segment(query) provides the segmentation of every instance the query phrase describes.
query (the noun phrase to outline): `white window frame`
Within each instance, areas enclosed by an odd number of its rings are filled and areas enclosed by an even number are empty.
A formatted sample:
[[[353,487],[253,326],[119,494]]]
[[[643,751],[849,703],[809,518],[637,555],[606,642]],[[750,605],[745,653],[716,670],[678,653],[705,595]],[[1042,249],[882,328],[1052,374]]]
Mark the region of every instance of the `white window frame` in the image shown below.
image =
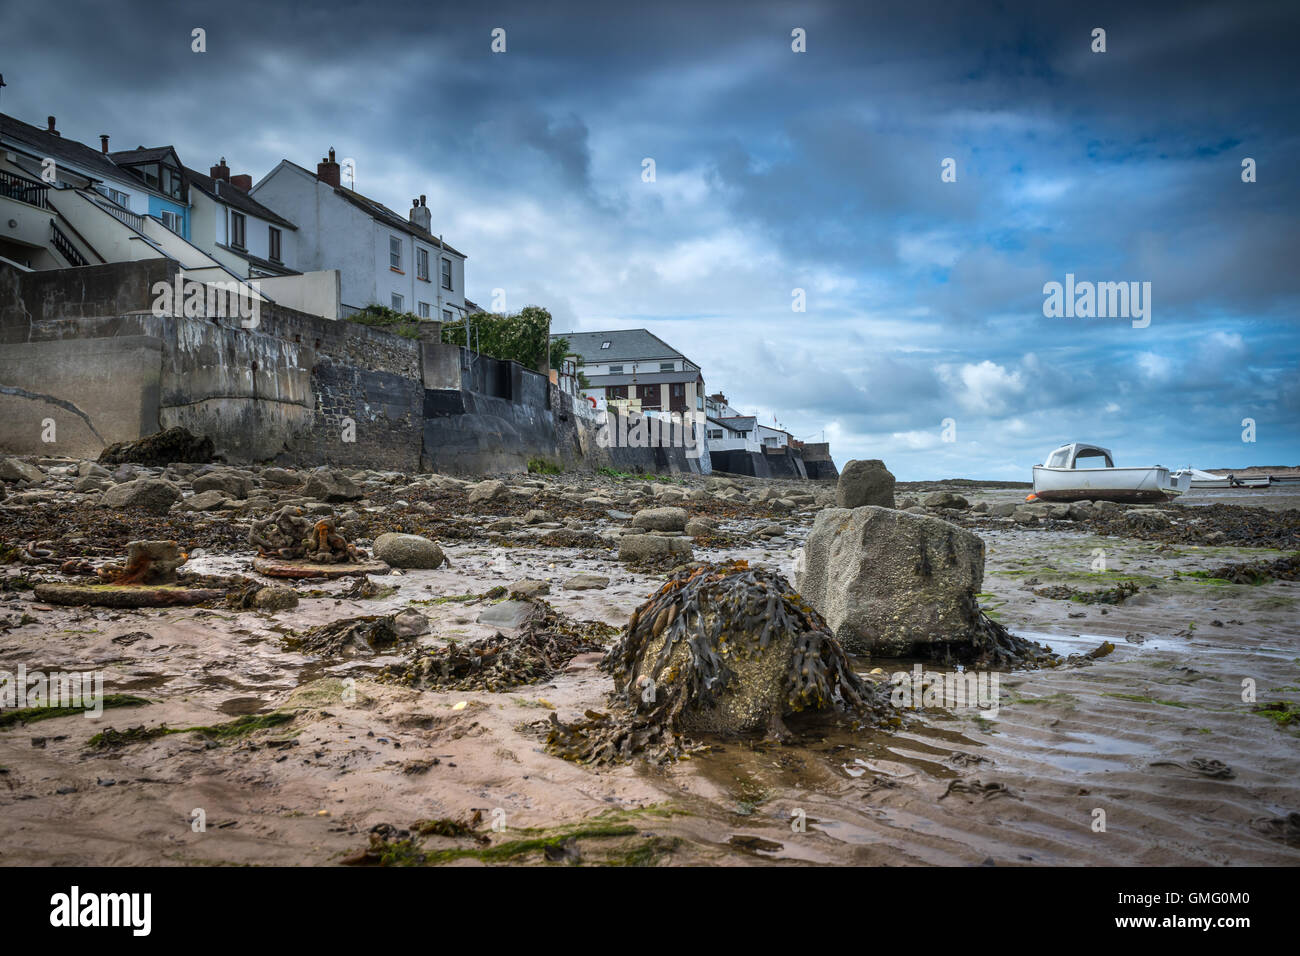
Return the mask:
[[[404,296],[398,293],[392,293],[390,302],[392,310],[399,313],[404,312]]]
[[[418,314],[420,318],[427,319],[431,317],[430,312],[430,303],[422,301],[418,303]]]
[[[390,234],[389,252],[390,260],[390,268],[396,269],[400,271],[402,267],[402,242],[400,238]]]
[[[417,278],[427,281],[429,280],[429,250],[424,249],[416,246],[416,254]]]

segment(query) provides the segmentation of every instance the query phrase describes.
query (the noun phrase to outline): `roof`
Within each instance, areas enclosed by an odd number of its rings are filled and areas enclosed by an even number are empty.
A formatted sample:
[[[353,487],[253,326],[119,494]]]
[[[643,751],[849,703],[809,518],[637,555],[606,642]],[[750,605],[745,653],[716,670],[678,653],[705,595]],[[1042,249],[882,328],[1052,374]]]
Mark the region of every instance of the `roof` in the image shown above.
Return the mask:
[[[342,186],[332,187],[335,193],[365,213],[393,228],[398,229],[462,258],[468,257],[429,232],[411,222],[388,207],[353,190]],[[288,160],[282,162],[297,169],[320,182],[316,173]]]
[[[82,143],[25,123],[0,112],[0,142],[19,143],[36,152],[43,157],[48,157],[81,167],[93,176],[132,181],[136,178],[128,174],[98,149],[94,149]]]
[[[667,359],[681,359],[690,362],[688,358],[646,329],[628,329],[622,330],[587,332],[571,332],[552,334],[551,339],[563,338],[568,340],[570,351],[581,356],[586,364],[606,364],[610,362]],[[602,342],[610,342],[609,348],[601,348]]]
[[[280,276],[289,275],[302,275],[300,271],[288,267],[283,263],[275,262],[262,257],[256,256],[228,245],[216,243],[217,247],[248,262],[252,266],[260,270],[273,273]]]
[[[593,387],[639,384],[662,384],[689,383],[703,380],[697,370],[665,372],[651,370],[638,372],[635,376],[631,374],[601,375],[591,375],[587,377]]]
[[[158,161],[169,156],[179,159],[173,147],[168,146],[148,148],[141,146],[133,150],[115,151],[109,154],[112,160],[119,165],[132,165],[147,162]]]
[[[736,431],[749,431],[755,428],[757,424],[757,418],[754,416],[736,416],[732,417],[710,418],[710,420]]]
[[[192,185],[216,201],[230,207],[291,230],[297,230],[297,226],[273,211],[227,181],[217,180],[196,170],[184,166],[184,171]]]

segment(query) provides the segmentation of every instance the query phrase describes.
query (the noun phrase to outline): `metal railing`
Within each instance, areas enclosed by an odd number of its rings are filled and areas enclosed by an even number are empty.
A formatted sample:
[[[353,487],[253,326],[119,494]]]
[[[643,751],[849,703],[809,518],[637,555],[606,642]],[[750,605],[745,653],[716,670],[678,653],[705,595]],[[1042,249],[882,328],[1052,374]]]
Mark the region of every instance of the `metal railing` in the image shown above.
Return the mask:
[[[122,207],[110,199],[104,198],[86,191],[83,195],[102,209],[125,224],[133,228],[140,233],[144,233],[144,216],[130,211]]]
[[[88,260],[80,253],[54,221],[51,221],[52,237],[52,243],[56,250],[73,266],[84,266],[88,264]]]
[[[5,171],[0,170],[0,195],[44,209],[49,208],[47,197],[49,185]]]

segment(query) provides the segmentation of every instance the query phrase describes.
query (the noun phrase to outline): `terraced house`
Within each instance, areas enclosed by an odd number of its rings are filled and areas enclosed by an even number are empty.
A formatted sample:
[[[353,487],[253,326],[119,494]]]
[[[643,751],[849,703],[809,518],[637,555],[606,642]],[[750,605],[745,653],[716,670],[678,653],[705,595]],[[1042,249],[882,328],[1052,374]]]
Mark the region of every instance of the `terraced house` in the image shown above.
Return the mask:
[[[569,332],[551,336],[568,340],[570,352],[582,358],[581,368],[590,383],[588,394],[603,395],[606,405],[623,406],[646,412],[705,412],[705,387],[700,366],[644,328],[601,332]]]

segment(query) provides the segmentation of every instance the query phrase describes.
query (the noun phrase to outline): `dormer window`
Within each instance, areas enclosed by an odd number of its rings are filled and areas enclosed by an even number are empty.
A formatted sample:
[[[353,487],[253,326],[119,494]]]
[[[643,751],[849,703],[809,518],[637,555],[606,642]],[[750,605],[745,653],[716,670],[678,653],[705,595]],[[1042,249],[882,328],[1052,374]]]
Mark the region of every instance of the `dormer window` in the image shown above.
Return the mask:
[[[608,341],[603,341],[600,347],[602,350],[610,348],[612,342]]]

